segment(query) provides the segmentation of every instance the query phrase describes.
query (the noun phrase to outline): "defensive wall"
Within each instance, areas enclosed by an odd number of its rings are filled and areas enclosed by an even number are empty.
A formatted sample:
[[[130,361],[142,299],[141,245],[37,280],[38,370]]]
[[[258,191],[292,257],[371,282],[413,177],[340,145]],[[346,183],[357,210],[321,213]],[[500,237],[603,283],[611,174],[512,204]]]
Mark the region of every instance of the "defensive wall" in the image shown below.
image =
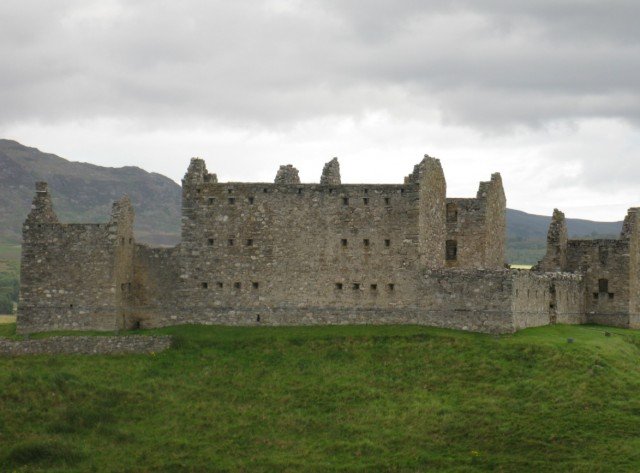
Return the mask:
[[[294,166],[281,166],[273,183],[219,182],[216,174],[209,173],[203,160],[193,158],[182,182],[182,240],[175,248],[152,248],[133,241],[133,208],[126,197],[115,204],[109,223],[92,225],[58,223],[45,182],[38,184],[33,206],[24,226],[21,291],[17,327],[20,334],[48,330],[105,330],[158,327],[185,323],[238,325],[417,324],[495,333],[554,323],[604,322],[627,327],[637,321],[639,260],[636,215],[630,212],[624,238],[603,243],[568,240],[558,214],[551,224],[548,253],[535,272],[505,269],[506,200],[500,175],[494,173],[489,181],[481,182],[475,198],[447,198],[445,177],[439,160],[426,156],[400,184],[342,184],[337,158],[325,164],[319,184],[302,183]],[[610,286],[593,296],[595,284],[606,277]]]

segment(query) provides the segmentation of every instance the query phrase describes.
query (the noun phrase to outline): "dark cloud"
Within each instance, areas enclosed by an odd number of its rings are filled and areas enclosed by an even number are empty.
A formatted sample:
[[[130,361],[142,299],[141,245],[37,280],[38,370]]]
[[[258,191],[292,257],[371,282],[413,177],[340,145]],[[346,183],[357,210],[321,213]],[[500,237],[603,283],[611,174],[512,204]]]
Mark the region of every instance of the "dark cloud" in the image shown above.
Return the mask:
[[[640,33],[635,23],[640,14],[639,2],[549,1],[514,2],[493,0],[451,1],[328,0],[240,2],[206,1],[65,1],[5,0],[0,6],[0,56],[5,67],[0,77],[0,124],[26,120],[46,121],[128,117],[153,124],[207,119],[244,126],[272,127],[325,116],[359,116],[369,110],[384,110],[396,116],[418,117],[426,110],[438,110],[446,121],[484,129],[501,129],[523,124],[537,126],[557,120],[599,117],[614,117],[636,122],[640,116]]]

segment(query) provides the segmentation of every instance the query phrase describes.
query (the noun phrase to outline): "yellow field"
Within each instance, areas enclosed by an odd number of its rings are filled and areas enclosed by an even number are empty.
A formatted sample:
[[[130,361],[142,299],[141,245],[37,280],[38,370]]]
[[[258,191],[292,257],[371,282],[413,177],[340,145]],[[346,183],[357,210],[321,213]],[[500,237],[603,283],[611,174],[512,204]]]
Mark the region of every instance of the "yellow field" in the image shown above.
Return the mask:
[[[15,316],[5,315],[0,315],[0,324],[6,324],[13,323],[16,321],[16,317]]]
[[[511,270],[512,269],[517,269],[530,270],[532,267],[532,265],[525,265],[517,264],[514,264],[510,265]]]

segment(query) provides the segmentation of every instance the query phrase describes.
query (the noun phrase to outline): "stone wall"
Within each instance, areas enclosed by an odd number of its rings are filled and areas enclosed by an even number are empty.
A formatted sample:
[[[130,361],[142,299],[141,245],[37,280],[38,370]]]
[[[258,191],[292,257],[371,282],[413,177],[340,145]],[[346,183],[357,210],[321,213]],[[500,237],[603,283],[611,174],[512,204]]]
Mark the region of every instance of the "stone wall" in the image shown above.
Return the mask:
[[[514,325],[516,330],[533,327],[551,324],[550,311],[551,298],[550,279],[546,276],[533,273],[529,271],[517,271],[513,281],[513,297],[512,308],[514,320]]]
[[[125,199],[115,204],[111,222],[103,224],[63,224],[58,222],[52,209],[46,188],[39,185],[33,208],[23,227],[23,240],[21,264],[21,287],[17,321],[17,329],[19,333],[54,330],[114,330],[121,327],[124,310],[128,306],[132,276],[133,212],[129,200]]]
[[[39,189],[32,214],[25,225],[25,249],[24,309],[17,324],[22,333],[36,330],[146,328],[189,323],[240,325],[375,324],[385,323],[418,324],[494,333],[511,332],[517,328],[579,318],[576,311],[585,298],[576,297],[583,280],[559,279],[504,270],[505,197],[499,173],[481,184],[475,199],[447,199],[444,175],[439,160],[426,156],[402,184],[372,185],[341,184],[337,159],[326,164],[319,184],[300,184],[297,170],[291,166],[280,167],[275,183],[222,183],[208,171],[203,160],[193,159],[183,180],[182,243],[174,248],[152,248],[134,243],[132,233],[133,212],[126,198],[115,205],[110,223],[97,225],[67,225],[58,223],[45,190]],[[449,239],[457,240],[455,265],[448,259]],[[39,254],[46,258],[46,264],[38,267]]]
[[[567,247],[567,270],[584,274],[585,298],[585,310],[588,323],[594,323],[625,327],[629,325],[629,302],[630,298],[629,285],[629,240],[604,240],[569,240]]]
[[[567,256],[568,234],[565,217],[564,213],[554,208],[552,219],[547,236],[547,248],[545,256],[538,264],[536,269],[542,271],[564,271],[568,269],[567,262]]]
[[[629,240],[629,291],[630,295],[629,306],[629,323],[631,328],[640,328],[640,208],[631,208],[626,218],[622,238]]]
[[[444,266],[446,257],[446,180],[439,160],[426,156],[423,161],[415,168],[413,181],[418,183],[419,187],[418,202],[418,217],[419,247],[420,265],[425,268],[440,268]]]
[[[0,356],[49,355],[70,355],[74,354],[89,355],[111,355],[159,353],[171,347],[172,340],[170,336],[132,336],[85,336],[53,337],[41,339],[19,341],[0,338]]]
[[[177,298],[184,313],[215,309],[261,309],[323,307],[399,308],[412,304],[416,297],[419,280],[418,247],[418,185],[350,185],[326,186],[315,184],[218,183],[207,179],[205,170],[197,180],[191,175],[185,176],[182,231],[182,241],[179,252],[180,266],[180,281]]]
[[[446,225],[447,231],[446,244],[455,246],[455,256],[450,248],[446,249],[446,266],[452,268],[500,269],[505,267],[506,230],[506,200],[500,175],[496,172],[492,177],[491,181],[481,182],[476,198],[446,198]]]
[[[482,268],[486,265],[484,260],[485,230],[485,207],[483,202],[476,198],[447,198],[446,218],[447,226],[447,235],[446,239],[448,243],[455,242],[455,258],[451,254],[446,259],[446,266],[450,268],[470,267],[475,268]]]
[[[485,237],[484,246],[484,268],[491,269],[499,269],[505,267],[506,261],[506,199],[501,176],[499,173],[493,173],[490,181],[481,183],[478,193],[478,198],[484,200],[486,208],[485,213],[485,220],[484,233]]]
[[[147,328],[151,319],[162,313],[166,313],[167,317],[175,319],[178,303],[176,299],[176,293],[180,283],[179,248],[154,248],[138,243],[135,247],[134,265],[133,298],[126,320],[126,328]]]
[[[158,327],[179,324],[213,324],[250,326],[374,324],[414,324],[492,333],[508,333],[514,330],[512,314],[512,279],[515,272],[506,270],[440,270],[429,270],[418,280],[417,295],[401,305],[382,307],[371,304],[354,305],[350,307],[335,305],[326,307],[310,305],[297,307],[277,306],[259,306],[237,305],[233,307],[204,307],[199,310],[186,309],[182,312],[162,313],[148,321],[149,327]]]

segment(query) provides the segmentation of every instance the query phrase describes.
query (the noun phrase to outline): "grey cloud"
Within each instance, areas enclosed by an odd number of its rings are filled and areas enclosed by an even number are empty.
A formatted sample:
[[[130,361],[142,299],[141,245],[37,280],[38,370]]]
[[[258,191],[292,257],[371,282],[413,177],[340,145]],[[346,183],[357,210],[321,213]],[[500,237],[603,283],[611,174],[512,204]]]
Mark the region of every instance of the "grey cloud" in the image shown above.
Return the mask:
[[[426,110],[438,109],[446,121],[482,129],[503,129],[519,125],[540,126],[552,121],[590,117],[615,117],[637,122],[640,117],[640,34],[634,23],[640,15],[638,2],[546,1],[517,2],[490,0],[473,1],[363,0],[230,2],[195,0],[179,2],[72,1],[52,2],[31,0],[8,1],[0,5],[0,56],[5,67],[0,79],[0,125],[23,120],[59,121],[108,117],[123,117],[153,124],[210,120],[244,126],[277,127],[312,118],[336,116],[358,117],[370,110],[385,110],[392,114],[419,117]]]

